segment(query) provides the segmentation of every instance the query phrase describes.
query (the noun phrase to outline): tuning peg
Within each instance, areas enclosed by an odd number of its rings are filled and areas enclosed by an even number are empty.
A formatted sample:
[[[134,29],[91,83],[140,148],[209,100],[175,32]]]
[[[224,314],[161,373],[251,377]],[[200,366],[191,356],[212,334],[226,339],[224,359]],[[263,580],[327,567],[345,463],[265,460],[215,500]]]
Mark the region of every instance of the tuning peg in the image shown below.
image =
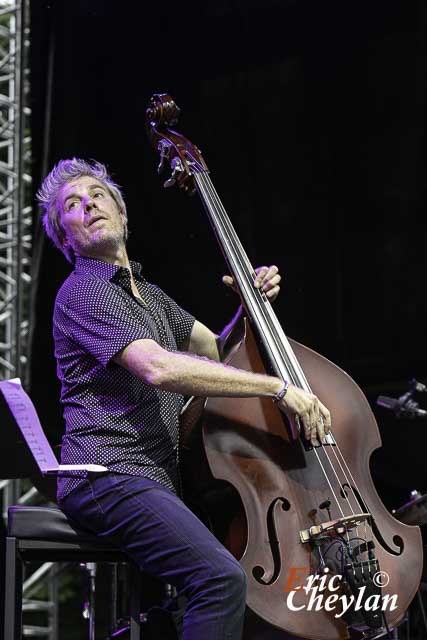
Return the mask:
[[[159,164],[157,168],[157,173],[159,174],[163,172],[165,162],[169,157],[170,153],[171,143],[167,140],[162,139],[158,142],[157,149],[160,154],[160,160]]]
[[[175,185],[179,180],[180,175],[184,170],[180,158],[176,157],[171,161],[172,174],[170,178],[164,182],[163,186],[166,188],[169,188]]]

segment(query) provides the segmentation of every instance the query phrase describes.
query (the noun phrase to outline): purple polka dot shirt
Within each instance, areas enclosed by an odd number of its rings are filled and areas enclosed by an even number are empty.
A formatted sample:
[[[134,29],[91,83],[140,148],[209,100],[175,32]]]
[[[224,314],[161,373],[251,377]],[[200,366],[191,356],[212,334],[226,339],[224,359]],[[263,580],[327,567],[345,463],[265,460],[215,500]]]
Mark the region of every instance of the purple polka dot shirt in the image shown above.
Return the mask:
[[[93,259],[77,257],[75,267],[58,292],[54,308],[53,328],[58,376],[62,384],[61,397],[66,425],[66,432],[62,439],[61,464],[98,464],[106,466],[112,472],[143,476],[159,482],[174,491],[178,489],[177,459],[179,415],[184,402],[181,395],[151,387],[112,360],[117,353],[135,340],[151,338],[168,351],[176,351],[191,332],[195,319],[180,307],[159,288],[147,282],[141,274],[141,265],[131,261],[132,274],[143,302],[132,294],[130,273],[128,269]],[[58,478],[58,502],[83,481],[82,475]]]

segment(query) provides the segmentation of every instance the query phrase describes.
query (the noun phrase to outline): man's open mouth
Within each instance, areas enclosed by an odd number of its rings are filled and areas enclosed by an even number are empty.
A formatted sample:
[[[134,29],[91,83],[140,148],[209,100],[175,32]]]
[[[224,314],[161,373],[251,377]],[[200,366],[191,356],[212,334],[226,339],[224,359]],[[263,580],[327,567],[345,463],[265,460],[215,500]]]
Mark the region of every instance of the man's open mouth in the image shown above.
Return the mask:
[[[89,226],[93,225],[95,223],[100,220],[105,220],[107,219],[103,216],[95,216],[95,217],[91,219],[88,225]]]

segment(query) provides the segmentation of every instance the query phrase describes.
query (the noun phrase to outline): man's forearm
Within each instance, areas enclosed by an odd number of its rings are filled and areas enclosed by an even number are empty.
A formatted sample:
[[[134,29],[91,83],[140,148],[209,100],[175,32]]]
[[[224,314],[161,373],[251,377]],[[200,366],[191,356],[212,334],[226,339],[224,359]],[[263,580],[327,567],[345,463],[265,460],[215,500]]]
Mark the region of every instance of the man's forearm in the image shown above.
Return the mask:
[[[185,395],[234,397],[267,396],[274,397],[283,386],[283,381],[271,376],[249,372],[193,355],[175,352],[168,354],[156,376],[156,386],[166,390],[173,391]]]
[[[266,375],[249,372],[216,362],[203,357],[181,352],[170,352],[163,349],[153,341],[142,340],[134,343],[124,350],[115,360],[147,383],[153,386],[185,395],[206,396],[234,396],[239,397],[262,396],[275,396],[283,386],[283,382],[278,378]]]
[[[216,362],[200,356],[177,352],[168,352],[151,339],[140,339],[129,344],[113,358],[114,362],[128,370],[148,384],[158,388],[186,395],[220,397],[276,397],[282,389],[284,393],[277,397],[277,406],[293,421],[297,415],[304,426],[306,438],[310,439],[315,444],[318,438],[322,441],[331,424],[330,413],[317,397],[292,385],[285,389],[281,379],[271,376],[249,372]]]

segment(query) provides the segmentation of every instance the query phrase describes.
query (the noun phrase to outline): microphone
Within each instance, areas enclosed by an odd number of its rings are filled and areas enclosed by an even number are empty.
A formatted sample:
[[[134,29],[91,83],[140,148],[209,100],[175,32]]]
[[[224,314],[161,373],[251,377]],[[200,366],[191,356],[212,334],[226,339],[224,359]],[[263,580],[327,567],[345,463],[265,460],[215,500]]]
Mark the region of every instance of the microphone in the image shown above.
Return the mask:
[[[427,392],[427,386],[413,378],[409,382],[409,390],[398,398],[393,398],[386,396],[379,396],[376,401],[377,405],[394,412],[397,418],[403,417],[416,418],[414,417],[427,418],[427,411],[419,408],[419,404],[412,399],[413,393],[422,393]]]
[[[388,410],[390,410],[394,411],[399,408],[399,403],[397,399],[386,396],[379,395],[376,401],[377,405],[382,407]]]
[[[419,408],[418,403],[410,399],[412,392],[409,392],[397,399],[386,396],[379,396],[376,401],[376,404],[388,410],[392,410],[398,418],[403,417],[416,418],[414,417],[427,418],[427,411]]]

